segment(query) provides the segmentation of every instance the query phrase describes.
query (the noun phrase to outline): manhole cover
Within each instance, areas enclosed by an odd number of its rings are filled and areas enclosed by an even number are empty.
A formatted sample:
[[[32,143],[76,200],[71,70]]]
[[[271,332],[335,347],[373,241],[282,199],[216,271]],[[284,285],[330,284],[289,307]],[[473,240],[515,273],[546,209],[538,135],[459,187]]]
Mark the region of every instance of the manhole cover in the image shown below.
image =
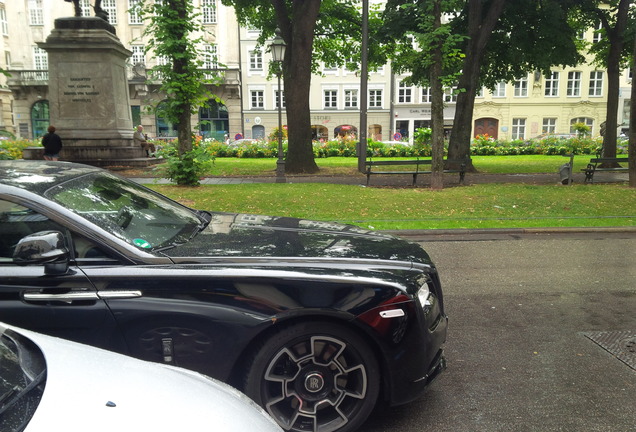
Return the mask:
[[[588,338],[594,342],[621,361],[636,371],[636,331],[609,331],[607,332],[588,332],[582,333]]]

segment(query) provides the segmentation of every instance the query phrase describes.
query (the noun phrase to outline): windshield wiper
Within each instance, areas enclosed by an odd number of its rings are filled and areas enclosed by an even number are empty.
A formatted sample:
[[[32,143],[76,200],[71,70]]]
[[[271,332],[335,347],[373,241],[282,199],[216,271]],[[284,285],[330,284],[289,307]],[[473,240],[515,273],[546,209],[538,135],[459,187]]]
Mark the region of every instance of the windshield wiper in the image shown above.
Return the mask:
[[[191,234],[186,241],[190,241],[191,240],[208,226],[211,220],[211,213],[206,211],[198,210],[197,209],[196,213],[199,218],[200,222],[195,228]]]
[[[2,407],[5,401],[10,398],[13,394],[20,390],[20,387],[18,386],[14,386],[14,387],[6,392],[1,396],[0,397],[0,407]]]
[[[195,225],[190,235],[183,240],[181,239],[172,242],[163,246],[157,247],[152,249],[153,252],[160,252],[177,247],[182,244],[186,243],[191,240],[208,226],[212,218],[211,212],[199,210],[194,210],[194,212],[199,219],[199,224]]]
[[[40,374],[35,377],[33,381],[32,381],[20,391],[16,395],[15,392],[18,387],[15,387],[7,393],[12,393],[7,396],[8,401],[0,406],[0,417],[9,409],[39,385],[43,382],[46,376],[46,370],[43,370]],[[6,392],[3,396],[5,399]]]

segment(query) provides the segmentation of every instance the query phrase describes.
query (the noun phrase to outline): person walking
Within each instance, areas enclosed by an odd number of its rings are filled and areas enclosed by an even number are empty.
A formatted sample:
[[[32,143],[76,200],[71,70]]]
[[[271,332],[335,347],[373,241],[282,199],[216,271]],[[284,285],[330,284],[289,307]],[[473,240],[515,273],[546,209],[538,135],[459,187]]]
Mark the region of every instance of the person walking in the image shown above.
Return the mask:
[[[55,161],[59,160],[59,154],[62,148],[62,141],[59,135],[55,133],[56,129],[53,125],[50,125],[47,130],[49,132],[43,136],[42,140],[42,144],[44,147],[44,160]]]
[[[138,125],[133,135],[133,139],[135,144],[141,146],[145,150],[147,157],[155,157],[155,148],[154,144],[147,142],[147,136],[143,132],[143,125]]]

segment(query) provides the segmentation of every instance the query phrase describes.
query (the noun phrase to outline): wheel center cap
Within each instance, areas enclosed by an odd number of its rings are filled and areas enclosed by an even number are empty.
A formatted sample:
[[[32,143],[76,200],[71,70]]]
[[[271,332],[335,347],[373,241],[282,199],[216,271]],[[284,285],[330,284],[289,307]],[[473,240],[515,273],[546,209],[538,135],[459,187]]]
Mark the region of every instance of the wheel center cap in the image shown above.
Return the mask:
[[[313,372],[315,373],[308,374],[305,379],[305,388],[308,392],[315,393],[320,392],[323,388],[325,383],[323,377],[319,373]]]

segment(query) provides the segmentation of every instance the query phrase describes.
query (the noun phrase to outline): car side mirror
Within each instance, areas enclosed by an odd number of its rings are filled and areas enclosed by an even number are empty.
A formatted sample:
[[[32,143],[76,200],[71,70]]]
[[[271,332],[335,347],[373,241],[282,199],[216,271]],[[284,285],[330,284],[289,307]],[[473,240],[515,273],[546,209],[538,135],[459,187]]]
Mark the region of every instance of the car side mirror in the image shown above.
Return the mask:
[[[15,264],[23,266],[30,265],[45,265],[45,274],[65,274],[68,269],[70,257],[69,249],[66,247],[64,237],[62,233],[58,231],[41,231],[24,237],[19,241],[15,248],[13,256],[13,260]]]

